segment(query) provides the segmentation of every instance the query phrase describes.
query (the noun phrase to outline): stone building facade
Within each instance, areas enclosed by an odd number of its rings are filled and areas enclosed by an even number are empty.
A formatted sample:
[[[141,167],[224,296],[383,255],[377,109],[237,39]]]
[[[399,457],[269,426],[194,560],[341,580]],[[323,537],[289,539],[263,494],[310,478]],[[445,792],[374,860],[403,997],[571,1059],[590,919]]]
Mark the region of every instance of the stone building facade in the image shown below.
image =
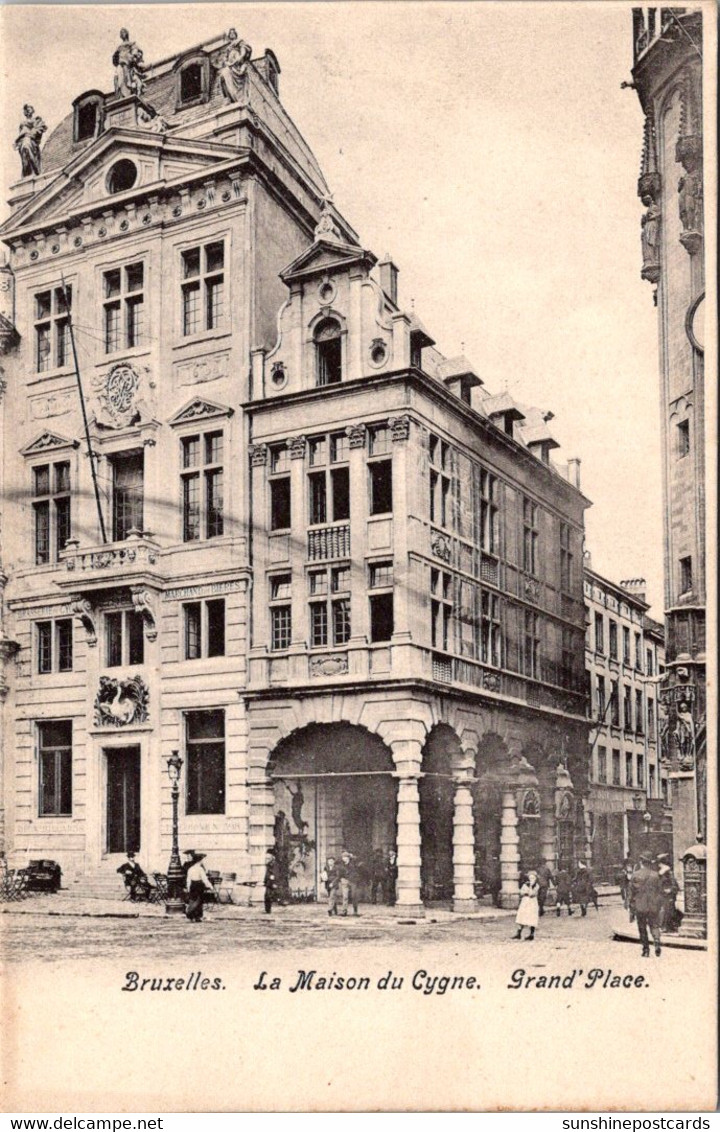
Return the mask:
[[[658,314],[660,393],[664,505],[664,554],[667,681],[661,694],[667,721],[664,730],[672,788],[676,862],[687,848],[706,833],[707,789],[706,710],[706,565],[704,339],[705,258],[704,227],[702,12],[686,8],[637,8],[633,10],[633,82],[645,114],[644,138],[638,192],[646,209],[642,222],[642,277],[652,284]]]
[[[590,782],[588,805],[592,824],[593,869],[596,879],[611,883],[627,854],[636,861],[640,851],[647,848],[647,834],[667,835],[671,824],[668,768],[661,755],[661,721],[659,700],[664,672],[664,627],[648,617],[642,578],[614,584],[591,569],[586,560],[585,593],[587,616],[586,666],[591,717],[589,774]]]
[[[497,873],[505,905],[516,903],[520,865],[587,855],[587,726],[584,689],[583,512],[576,463],[553,465],[547,415],[486,393],[466,358],[445,359],[415,315],[400,308],[393,262],[379,263],[333,205],[318,164],[279,100],[279,65],[271,50],[258,57],[232,33],[143,68],[126,33],[115,55],[115,90],[81,94],[68,117],[48,136],[29,118],[22,179],[11,188],[3,334],[6,430],[3,603],[6,851],[12,863],[55,857],[68,878],[113,876],[121,853],[133,848],[149,870],[163,870],[171,847],[171,793],[166,760],[175,749],[183,756],[180,837],[261,897],[266,848],[274,844],[286,855],[293,898],[316,899],[323,858],[347,846],[366,864],[375,848],[398,850],[398,907],[405,911],[437,898],[467,909]]]

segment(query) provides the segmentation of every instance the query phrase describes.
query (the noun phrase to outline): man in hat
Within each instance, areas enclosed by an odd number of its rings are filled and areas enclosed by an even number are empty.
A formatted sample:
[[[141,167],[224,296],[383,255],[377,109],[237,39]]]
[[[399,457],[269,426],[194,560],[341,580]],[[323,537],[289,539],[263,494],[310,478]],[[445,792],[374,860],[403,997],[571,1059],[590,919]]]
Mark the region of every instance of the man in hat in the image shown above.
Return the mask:
[[[278,881],[276,855],[274,850],[271,848],[267,851],[265,863],[264,886],[264,909],[266,914],[270,914],[272,910],[272,904],[278,900]]]
[[[131,901],[143,900],[147,898],[150,889],[150,885],[147,876],[137,861],[134,852],[128,851],[126,860],[116,871],[122,875]]]
[[[339,884],[339,890],[341,901],[341,916],[347,916],[349,903],[352,902],[354,915],[358,915],[357,891],[358,887],[358,871],[354,856],[346,849],[341,855],[341,859],[337,868]]]
[[[213,892],[213,886],[202,863],[206,855],[201,853],[193,852],[193,859],[187,872],[186,881],[188,892],[188,898],[186,908],[186,917],[192,922],[199,922],[203,919],[204,896],[206,890]]]
[[[630,910],[637,920],[639,935],[642,946],[642,957],[648,957],[650,953],[649,945],[648,928],[653,937],[656,957],[661,955],[660,932],[660,918],[663,905],[663,890],[661,878],[652,867],[652,858],[648,852],[640,855],[640,868],[633,874],[630,884]]]
[[[672,869],[669,854],[662,853],[655,858],[663,892],[663,903],[660,916],[660,929],[666,931],[677,931],[683,916],[676,907],[676,898],[679,891],[679,886]]]

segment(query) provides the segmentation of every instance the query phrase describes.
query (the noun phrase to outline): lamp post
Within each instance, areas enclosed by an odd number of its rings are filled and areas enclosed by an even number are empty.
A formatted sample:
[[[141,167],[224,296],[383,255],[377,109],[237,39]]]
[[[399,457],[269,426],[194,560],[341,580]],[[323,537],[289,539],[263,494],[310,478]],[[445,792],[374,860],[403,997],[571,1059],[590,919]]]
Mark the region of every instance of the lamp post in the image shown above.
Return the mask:
[[[165,907],[166,914],[184,912],[183,890],[184,884],[184,876],[179,854],[178,831],[178,815],[179,781],[183,761],[176,749],[167,760],[168,775],[172,785],[171,793],[172,801],[172,850],[167,873],[168,885],[167,897]]]

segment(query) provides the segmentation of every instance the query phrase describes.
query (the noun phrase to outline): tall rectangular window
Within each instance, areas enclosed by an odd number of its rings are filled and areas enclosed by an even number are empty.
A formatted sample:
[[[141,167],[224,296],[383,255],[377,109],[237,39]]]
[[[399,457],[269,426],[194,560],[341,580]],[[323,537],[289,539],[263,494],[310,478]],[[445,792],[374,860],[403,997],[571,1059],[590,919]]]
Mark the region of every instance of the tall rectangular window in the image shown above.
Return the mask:
[[[72,619],[68,618],[51,621],[36,622],[36,643],[37,673],[42,674],[71,671],[73,666],[73,648]]]
[[[571,530],[568,524],[560,523],[560,562],[561,590],[567,593],[572,592],[573,576],[573,556],[571,548]]]
[[[625,757],[625,786],[630,787],[635,785],[634,778],[634,764],[633,754],[630,752],[626,752]]]
[[[654,659],[653,652],[651,648],[646,648],[646,672],[647,676],[651,677],[655,675],[654,668]]]
[[[106,613],[104,618],[105,636],[105,667],[135,666],[144,664],[144,628],[142,614],[135,610],[119,610]]]
[[[113,269],[103,273],[104,343],[107,354],[139,346],[143,343],[144,329],[144,265],[140,262]]]
[[[381,460],[369,463],[370,491],[370,515],[391,513],[393,509],[392,478],[392,460]]]
[[[498,553],[498,487],[497,478],[489,473],[484,469],[480,469],[480,492],[479,531],[481,548],[493,554]]]
[[[195,247],[182,252],[182,282],[181,286],[182,304],[182,336],[189,336],[220,328],[224,321],[224,245],[221,240],[212,243]]]
[[[648,696],[647,703],[647,732],[649,741],[654,741],[656,737],[655,714],[655,703],[654,698]]]
[[[391,639],[394,629],[394,605],[393,592],[372,594],[369,599],[370,605],[370,640],[374,643],[387,641]]]
[[[480,637],[480,659],[484,663],[498,667],[502,664],[502,634],[500,616],[500,606],[498,596],[485,590],[481,592],[480,610],[481,614]]]
[[[115,455],[111,458],[113,477],[113,539],[117,541],[126,540],[131,532],[141,533],[143,528],[144,482],[144,459],[143,452],[132,452]]]
[[[183,609],[184,649],[184,659],[195,659],[225,655],[225,602],[223,598],[184,604]]]
[[[220,429],[209,432],[183,437],[181,441],[182,471],[181,477],[183,517],[183,541],[197,541],[221,536],[224,532],[224,435]]]
[[[329,645],[340,646],[348,643],[351,635],[350,582],[350,567],[345,565],[311,571],[308,576],[310,628],[310,639],[311,647],[321,647]]]
[[[680,559],[680,590],[681,594],[692,592],[693,584],[692,557],[687,556]]]
[[[636,631],[635,636],[635,667],[638,672],[642,672],[643,668],[643,656],[642,637],[640,633]]]
[[[452,459],[449,445],[436,436],[431,434],[429,441],[430,469],[430,521],[445,528],[451,524],[451,473]]]
[[[623,715],[623,726],[626,731],[632,731],[632,695],[630,686],[624,686]]]
[[[38,565],[57,561],[71,534],[70,463],[65,461],[37,466],[32,469],[32,504],[34,520],[34,563]]]
[[[284,530],[291,528],[291,501],[290,476],[276,478],[270,481],[270,530]]]
[[[39,767],[39,816],[70,816],[72,812],[72,721],[68,720],[42,721],[37,724]]]
[[[186,778],[186,814],[223,814],[225,810],[225,713],[221,710],[190,711],[185,714],[187,767]]]
[[[34,298],[35,360],[36,372],[46,372],[55,368],[61,368],[71,364],[70,317],[72,302],[72,288],[69,286],[52,288],[36,294]]]
[[[445,652],[451,648],[451,626],[453,605],[452,600],[452,576],[448,573],[431,568],[431,639],[432,647]]]
[[[311,525],[349,520],[350,514],[350,497],[347,437],[343,434],[334,434],[328,437],[317,437],[311,438],[308,445],[310,466],[313,470],[308,475],[308,518]]]
[[[270,600],[270,641],[271,649],[275,651],[285,650],[290,647],[292,635],[291,586],[291,573],[274,575],[269,578]]]
[[[612,726],[619,727],[620,723],[619,685],[617,681],[611,682],[610,720]]]
[[[595,616],[595,651],[600,654],[604,654],[604,618],[602,614],[596,611]]]
[[[635,695],[635,721],[636,731],[641,734],[644,733],[644,717],[645,715],[642,690],[636,688]]]
[[[630,631],[628,627],[624,626],[622,631],[623,637],[623,663],[626,665],[630,665],[631,660],[630,653]]]
[[[607,784],[607,751],[605,746],[598,746],[597,751],[597,780],[599,784]]]
[[[690,427],[689,420],[681,421],[677,426],[677,448],[678,458],[682,458],[688,455],[690,451]]]
[[[612,784],[616,786],[621,786],[621,774],[620,751],[619,749],[613,749],[612,754]]]
[[[602,722],[605,714],[606,703],[605,696],[605,679],[603,675],[598,675],[596,679],[597,701],[597,719]]]
[[[538,615],[532,611],[526,610],[524,620],[525,633],[524,638],[524,674],[537,680],[540,676],[540,654],[539,621]]]
[[[537,505],[527,498],[523,498],[523,568],[527,573],[535,575],[537,571],[538,535],[537,522],[538,510]]]
[[[618,627],[617,622],[610,618],[608,623],[609,633],[609,657],[616,660],[618,659]]]

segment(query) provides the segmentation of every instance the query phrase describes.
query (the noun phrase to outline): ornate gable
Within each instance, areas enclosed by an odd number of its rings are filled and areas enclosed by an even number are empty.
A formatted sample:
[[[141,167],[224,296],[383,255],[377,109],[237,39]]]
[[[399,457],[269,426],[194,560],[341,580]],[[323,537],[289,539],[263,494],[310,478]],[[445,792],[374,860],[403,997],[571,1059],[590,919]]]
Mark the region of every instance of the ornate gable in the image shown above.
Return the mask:
[[[20,454],[25,457],[41,454],[50,451],[55,451],[65,449],[75,449],[79,447],[79,441],[75,440],[70,440],[57,434],[45,431],[29,444],[20,450]]]
[[[194,398],[180,409],[169,421],[171,426],[194,422],[199,420],[233,416],[234,410],[227,406],[200,398]]]
[[[377,261],[377,257],[357,245],[347,244],[333,237],[327,238],[321,236],[315,240],[312,246],[295,259],[279,276],[287,285],[294,280],[319,274],[343,270],[361,263],[369,272]]]

